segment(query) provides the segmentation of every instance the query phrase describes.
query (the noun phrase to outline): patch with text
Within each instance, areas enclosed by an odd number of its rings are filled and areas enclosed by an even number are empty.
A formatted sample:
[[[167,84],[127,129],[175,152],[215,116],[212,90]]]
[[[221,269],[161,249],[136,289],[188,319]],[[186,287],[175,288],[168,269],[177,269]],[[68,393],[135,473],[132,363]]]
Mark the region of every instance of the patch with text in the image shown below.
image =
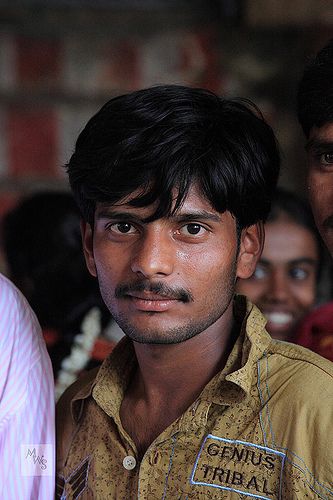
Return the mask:
[[[285,460],[285,453],[263,446],[239,440],[232,440],[208,434],[205,438],[197,457],[190,479],[190,484],[223,489],[265,500],[277,500],[281,498],[282,477]]]
[[[58,475],[56,479],[56,499],[63,500],[67,498],[76,499],[83,493],[87,486],[90,462],[90,457],[87,457],[66,479],[63,475]]]

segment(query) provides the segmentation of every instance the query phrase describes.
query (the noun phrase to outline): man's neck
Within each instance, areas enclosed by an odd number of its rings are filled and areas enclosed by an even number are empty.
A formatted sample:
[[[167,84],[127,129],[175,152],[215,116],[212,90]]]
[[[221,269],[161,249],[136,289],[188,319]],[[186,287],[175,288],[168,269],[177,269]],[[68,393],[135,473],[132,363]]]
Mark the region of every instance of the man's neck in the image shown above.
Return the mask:
[[[147,402],[151,399],[156,402],[156,398],[166,401],[170,398],[170,402],[175,401],[175,396],[179,395],[180,399],[191,393],[198,395],[206,385],[224,366],[230,351],[229,342],[232,328],[232,318],[227,331],[211,334],[206,331],[187,341],[179,344],[165,345],[149,345],[135,343],[135,350],[138,363],[138,370],[136,380],[137,388],[141,387],[141,393]]]
[[[125,394],[121,410],[121,417],[124,427],[131,436],[139,449],[144,452],[147,447],[162,431],[183,414],[186,409],[194,402],[207,384],[224,366],[235,339],[235,329],[233,325],[232,306],[226,312],[222,321],[198,335],[182,343],[170,345],[152,345],[133,343],[138,361],[138,368]],[[140,436],[140,429],[132,422],[130,415],[135,415],[135,423],[146,420],[152,430],[151,436]]]

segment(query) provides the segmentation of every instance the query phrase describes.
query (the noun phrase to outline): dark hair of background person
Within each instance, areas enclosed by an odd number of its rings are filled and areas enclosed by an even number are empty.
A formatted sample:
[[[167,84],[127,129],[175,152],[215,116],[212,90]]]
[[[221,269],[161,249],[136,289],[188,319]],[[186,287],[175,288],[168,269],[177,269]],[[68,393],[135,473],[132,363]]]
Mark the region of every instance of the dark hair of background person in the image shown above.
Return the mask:
[[[52,346],[48,346],[55,374],[57,373],[62,359],[69,354],[74,336],[78,334],[83,317],[92,307],[97,306],[102,312],[104,324],[110,319],[110,315],[100,296],[97,280],[91,277],[87,270],[82,249],[80,229],[80,213],[70,192],[40,192],[24,199],[4,217],[2,229],[3,243],[10,278],[27,298],[35,312],[43,329],[55,329],[59,334],[59,340]]]
[[[306,66],[298,88],[297,101],[297,112],[299,121],[306,137],[309,137],[310,130],[315,126],[320,127],[329,122],[333,122],[333,39],[331,39],[327,45],[319,51],[315,58]]]
[[[292,221],[302,227],[310,231],[313,235],[316,242],[318,254],[317,282],[321,277],[325,260],[327,257],[326,252],[323,246],[321,238],[317,228],[315,224],[311,208],[307,201],[294,193],[282,187],[278,187],[272,199],[271,210],[266,221],[267,223],[276,221],[284,214]]]
[[[75,150],[67,166],[71,187],[85,220],[93,225],[96,202],[114,204],[135,193],[128,203],[133,206],[142,207],[157,202],[156,211],[146,222],[174,213],[180,207],[192,183],[197,182],[204,195],[218,212],[230,211],[236,218],[238,228],[246,227],[266,218],[270,208],[270,200],[278,178],[280,159],[274,134],[253,104],[246,100],[222,98],[207,90],[172,85],[149,88],[111,99],[91,118],[77,140]],[[177,197],[173,208],[173,196],[176,187]]]

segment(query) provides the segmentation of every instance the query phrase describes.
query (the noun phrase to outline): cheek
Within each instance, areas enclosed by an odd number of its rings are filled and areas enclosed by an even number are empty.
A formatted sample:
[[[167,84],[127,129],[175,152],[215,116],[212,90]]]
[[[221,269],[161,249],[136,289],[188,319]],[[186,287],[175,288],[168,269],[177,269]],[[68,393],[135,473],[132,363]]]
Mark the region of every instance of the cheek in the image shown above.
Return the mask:
[[[126,264],[124,264],[124,254],[116,254],[112,252],[111,256],[109,251],[103,251],[103,248],[99,248],[94,251],[94,256],[95,264],[97,272],[99,278],[105,282],[110,282],[111,285],[117,281],[117,277],[122,275],[124,267],[126,267]]]
[[[328,199],[332,199],[333,193],[333,177],[329,178],[329,179],[325,176],[321,175],[317,173],[310,173],[308,177],[309,193],[309,197],[316,221],[322,221],[326,217],[330,210],[330,204],[326,203]]]
[[[208,295],[208,297],[213,294],[215,290],[223,290],[226,283],[229,287],[230,282],[229,277],[233,274],[235,263],[235,257],[231,253],[206,251],[198,249],[190,254],[183,252],[178,255],[177,264],[177,273],[180,279],[184,281],[185,286],[191,289],[194,294],[197,289],[196,295]]]
[[[300,285],[295,285],[293,288],[293,293],[295,298],[299,304],[303,309],[307,309],[311,308],[314,304],[316,296],[316,289],[315,280],[310,280],[308,283]]]
[[[203,274],[209,270],[212,264],[212,260],[215,260],[209,252],[206,253],[198,248],[196,248],[191,251],[185,250],[177,250],[175,254],[174,263],[174,268],[178,275],[180,275],[185,278],[189,278],[192,277],[192,272],[197,274],[202,272]]]

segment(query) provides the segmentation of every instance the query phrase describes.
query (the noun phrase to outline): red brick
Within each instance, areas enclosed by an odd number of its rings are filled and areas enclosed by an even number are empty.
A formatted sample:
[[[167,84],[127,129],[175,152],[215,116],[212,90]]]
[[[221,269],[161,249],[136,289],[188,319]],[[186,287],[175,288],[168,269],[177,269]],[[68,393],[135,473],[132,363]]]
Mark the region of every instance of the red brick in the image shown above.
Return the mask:
[[[5,193],[7,192],[3,193],[0,193],[0,220],[1,220],[4,214],[5,214],[14,207],[17,203],[21,195],[17,192],[11,192]]]
[[[58,81],[61,67],[61,46],[59,41],[51,39],[22,37],[16,38],[16,67],[18,84],[24,84],[55,83]]]
[[[31,175],[44,177],[57,174],[57,121],[54,109],[33,109],[13,108],[8,111],[7,122],[8,152],[9,175],[18,176],[27,176]]]

